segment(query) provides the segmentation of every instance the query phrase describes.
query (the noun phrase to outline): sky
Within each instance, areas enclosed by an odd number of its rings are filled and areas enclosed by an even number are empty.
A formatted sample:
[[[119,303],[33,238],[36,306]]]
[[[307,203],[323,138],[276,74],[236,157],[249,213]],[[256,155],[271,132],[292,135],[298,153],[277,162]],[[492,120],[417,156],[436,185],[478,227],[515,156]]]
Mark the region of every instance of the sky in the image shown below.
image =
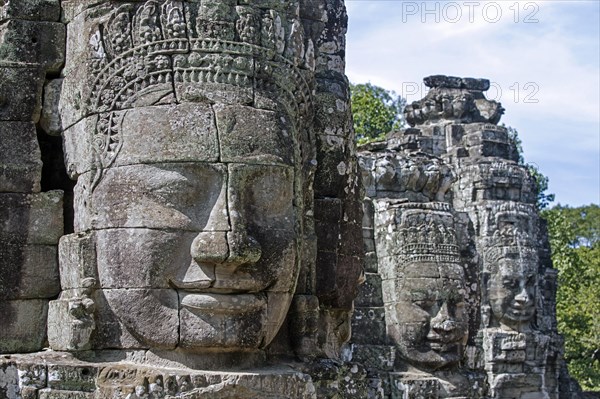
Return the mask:
[[[375,0],[346,0],[349,22],[347,38],[346,73],[352,83],[371,83],[396,92],[411,102],[422,98],[427,92],[422,83],[423,77],[437,74],[488,79],[493,83],[486,97],[501,102],[506,111],[501,121],[517,129],[523,144],[525,161],[536,165],[549,179],[549,193],[557,194],[554,204],[577,206],[600,202],[600,1],[561,1],[557,0],[537,1],[425,1]]]

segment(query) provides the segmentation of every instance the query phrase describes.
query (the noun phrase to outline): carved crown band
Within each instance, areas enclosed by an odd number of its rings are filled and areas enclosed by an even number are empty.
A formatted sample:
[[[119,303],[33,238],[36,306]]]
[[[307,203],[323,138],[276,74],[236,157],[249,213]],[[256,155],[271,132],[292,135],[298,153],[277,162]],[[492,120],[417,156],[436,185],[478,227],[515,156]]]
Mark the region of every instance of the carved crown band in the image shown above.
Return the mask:
[[[314,45],[310,39],[305,38],[302,26],[297,19],[292,19],[286,26],[285,19],[274,10],[255,10],[251,7],[242,7],[230,34],[221,34],[221,29],[209,29],[203,24],[210,23],[199,18],[194,29],[190,21],[185,22],[184,2],[169,0],[165,2],[149,1],[138,7],[130,5],[121,6],[110,14],[108,19],[90,39],[91,64],[95,76],[89,96],[86,100],[94,112],[107,112],[128,108],[137,97],[171,89],[179,84],[195,86],[207,84],[233,85],[248,90],[262,90],[267,93],[275,91],[277,99],[298,116],[298,120],[309,119],[312,114],[312,72],[315,67]],[[252,12],[263,13],[258,17],[252,17]]]

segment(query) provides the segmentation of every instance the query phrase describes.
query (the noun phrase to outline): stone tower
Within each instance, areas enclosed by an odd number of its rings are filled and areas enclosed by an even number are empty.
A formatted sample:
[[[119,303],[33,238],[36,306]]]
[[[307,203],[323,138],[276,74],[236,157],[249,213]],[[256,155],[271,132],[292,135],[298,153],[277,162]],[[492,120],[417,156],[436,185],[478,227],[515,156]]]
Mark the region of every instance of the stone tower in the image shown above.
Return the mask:
[[[394,397],[545,398],[576,398],[579,390],[564,371],[561,339],[557,332],[555,309],[556,273],[551,264],[545,227],[537,212],[535,185],[525,166],[519,164],[517,151],[505,128],[497,125],[504,110],[499,103],[485,99],[484,93],[489,87],[488,80],[431,75],[424,80],[430,89],[424,99],[407,105],[405,113],[410,128],[389,135],[385,142],[368,144],[360,149],[359,156],[366,193],[363,231],[365,251],[366,283],[356,301],[353,343],[354,359],[365,364],[374,383],[371,394]]]

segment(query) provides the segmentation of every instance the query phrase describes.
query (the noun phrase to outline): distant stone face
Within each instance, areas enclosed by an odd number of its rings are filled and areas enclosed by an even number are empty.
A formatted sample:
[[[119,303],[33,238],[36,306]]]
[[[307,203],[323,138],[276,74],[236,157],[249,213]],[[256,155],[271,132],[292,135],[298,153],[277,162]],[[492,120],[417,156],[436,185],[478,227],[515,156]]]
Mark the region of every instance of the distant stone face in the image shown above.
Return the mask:
[[[537,271],[538,259],[537,250],[521,242],[521,246],[495,246],[490,248],[484,261],[483,285],[484,295],[483,306],[489,306],[494,320],[502,325],[519,330],[522,324],[531,322],[535,314],[537,283]],[[490,303],[486,303],[485,297]]]
[[[389,294],[384,294],[384,304],[386,308],[386,318],[391,321],[387,331],[389,336],[397,342],[399,355],[407,362],[433,370],[457,363],[461,360],[467,336],[467,324],[468,318],[465,300],[465,279],[464,272],[459,264],[441,260],[433,261],[425,258],[430,257],[438,244],[441,250],[444,244],[426,240],[414,241],[420,244],[427,243],[422,260],[410,260],[398,267],[390,281],[384,278],[382,285]],[[391,243],[398,244],[392,235]],[[416,254],[409,249],[411,255]],[[422,216],[427,217],[425,212]]]

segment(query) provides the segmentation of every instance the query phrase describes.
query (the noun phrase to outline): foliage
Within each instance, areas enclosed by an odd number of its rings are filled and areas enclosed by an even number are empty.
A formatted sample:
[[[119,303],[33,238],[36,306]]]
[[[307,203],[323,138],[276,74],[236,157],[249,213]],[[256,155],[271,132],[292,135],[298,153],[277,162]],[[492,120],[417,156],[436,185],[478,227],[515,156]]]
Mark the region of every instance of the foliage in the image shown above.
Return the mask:
[[[523,153],[524,153],[522,145],[522,141],[518,135],[518,131],[514,128],[510,126],[508,126],[503,123],[502,126],[507,128],[509,141],[513,144],[517,151],[518,155],[518,162],[521,166],[525,164]]]
[[[551,193],[547,193],[549,181],[548,177],[543,174],[535,164],[525,163],[523,152],[522,142],[518,135],[518,131],[514,128],[503,124],[502,126],[507,127],[509,141],[513,144],[517,151],[519,164],[525,166],[534,180],[536,185],[537,199],[536,204],[539,210],[546,209],[555,198],[555,195]]]
[[[536,204],[538,209],[541,210],[548,208],[549,204],[555,200],[555,194],[551,193],[547,193],[549,181],[548,177],[541,173],[536,165],[532,164],[525,164],[530,174],[533,178],[535,182],[537,195]]]
[[[599,238],[600,218],[600,207],[594,205],[572,208],[558,205],[542,213],[548,224],[553,263],[559,272],[559,283],[557,295],[557,316],[559,332],[565,337],[565,356],[570,374],[577,379],[584,389],[600,391],[600,289],[600,242]]]
[[[600,206],[593,204],[586,206],[573,208],[568,206],[563,206],[559,204],[552,209],[556,212],[560,211],[570,223],[569,227],[575,235],[569,243],[572,247],[582,247],[580,246],[592,247],[600,241]]]
[[[391,131],[401,129],[405,124],[402,112],[406,103],[405,99],[395,94],[396,93],[368,83],[364,84],[351,84],[350,88],[351,92],[352,109],[352,113],[354,121],[354,129],[360,145],[366,142],[381,140]]]

